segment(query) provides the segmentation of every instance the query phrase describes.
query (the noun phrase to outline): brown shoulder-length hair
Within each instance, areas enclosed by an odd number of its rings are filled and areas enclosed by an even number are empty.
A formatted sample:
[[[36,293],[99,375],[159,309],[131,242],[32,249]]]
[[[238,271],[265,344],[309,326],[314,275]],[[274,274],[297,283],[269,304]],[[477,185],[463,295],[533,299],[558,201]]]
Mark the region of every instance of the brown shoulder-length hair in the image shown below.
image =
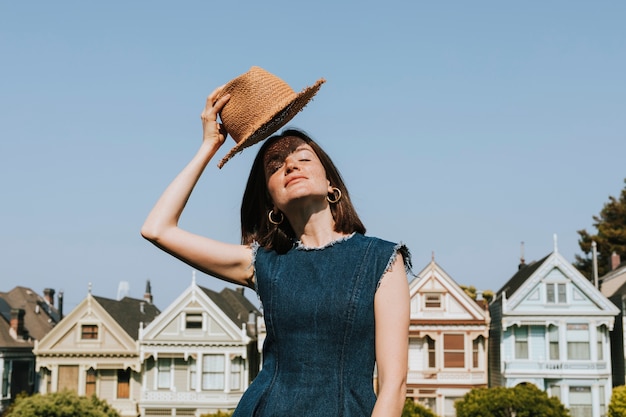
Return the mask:
[[[275,250],[280,253],[285,253],[292,247],[296,236],[286,217],[280,225],[271,224],[268,219],[268,214],[273,208],[273,203],[268,192],[265,174],[264,157],[266,150],[274,143],[284,138],[291,137],[299,138],[311,147],[322,163],[331,186],[338,188],[341,192],[341,199],[336,203],[331,203],[330,207],[335,223],[334,231],[347,234],[355,232],[364,234],[366,230],[351,202],[348,191],[338,170],[330,158],[323,149],[301,130],[289,129],[266,140],[254,160],[248,179],[241,205],[241,228],[243,244],[250,244],[256,241],[262,247]]]

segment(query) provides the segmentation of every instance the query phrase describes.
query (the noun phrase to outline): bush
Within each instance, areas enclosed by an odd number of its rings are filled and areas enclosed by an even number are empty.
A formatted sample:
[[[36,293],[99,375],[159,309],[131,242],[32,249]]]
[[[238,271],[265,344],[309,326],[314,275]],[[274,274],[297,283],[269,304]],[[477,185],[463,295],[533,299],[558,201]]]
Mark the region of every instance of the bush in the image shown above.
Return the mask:
[[[105,401],[100,399],[95,396],[88,397],[79,395],[73,391],[66,390],[57,393],[41,394],[36,394],[31,396],[21,395],[17,397],[15,402],[4,416],[9,417],[73,417],[77,416],[86,417],[120,417],[119,413],[114,409]]]
[[[418,403],[416,403],[413,399],[407,398],[405,402],[402,414],[402,417],[438,417],[431,410]]]
[[[569,412],[556,397],[550,397],[543,391],[531,384],[525,384],[510,388],[498,387],[489,389],[483,388],[472,390],[455,404],[457,417],[500,417],[517,415],[519,417],[570,417]]]
[[[608,417],[619,417],[626,416],[626,386],[620,386],[613,388],[610,403],[608,409]]]

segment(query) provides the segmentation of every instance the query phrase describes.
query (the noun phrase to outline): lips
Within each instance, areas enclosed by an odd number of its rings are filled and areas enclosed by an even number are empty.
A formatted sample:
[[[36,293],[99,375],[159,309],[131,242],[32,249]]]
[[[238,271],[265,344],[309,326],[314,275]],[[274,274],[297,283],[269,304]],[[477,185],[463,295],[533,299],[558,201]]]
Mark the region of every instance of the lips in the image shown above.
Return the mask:
[[[285,187],[292,183],[302,179],[306,179],[306,177],[301,175],[296,175],[289,177],[285,182]]]

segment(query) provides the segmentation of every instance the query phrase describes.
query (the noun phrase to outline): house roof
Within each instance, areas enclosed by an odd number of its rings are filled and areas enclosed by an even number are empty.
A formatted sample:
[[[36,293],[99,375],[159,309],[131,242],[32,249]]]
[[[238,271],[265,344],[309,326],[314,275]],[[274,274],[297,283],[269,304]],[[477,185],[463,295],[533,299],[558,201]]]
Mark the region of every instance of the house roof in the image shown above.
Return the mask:
[[[623,294],[626,293],[626,261],[621,263],[618,267],[606,274],[600,278],[600,289],[603,295],[609,298],[619,293]]]
[[[22,309],[25,311],[24,318],[24,324],[25,334],[29,339],[36,340],[41,340],[54,326],[59,320],[59,314],[57,309],[50,305],[39,295],[29,288],[18,286],[7,292],[0,292],[0,347],[24,347],[26,343],[22,340],[17,340],[12,337],[9,332],[10,327],[11,309]],[[33,347],[31,341],[29,346]]]
[[[120,300],[115,300],[97,296],[92,296],[107,312],[126,332],[130,336],[137,341],[141,322],[144,326],[150,323],[161,312],[156,306],[141,299],[137,299],[125,297]]]
[[[199,287],[238,327],[247,322],[250,311],[260,315],[258,310],[241,292],[227,288],[225,288],[219,293],[203,287]]]
[[[497,293],[497,297],[501,296],[505,292],[507,297],[509,297],[516,292],[533,273],[545,262],[550,255],[548,255],[538,261],[534,261],[528,264],[522,265],[519,269],[504,285]]]

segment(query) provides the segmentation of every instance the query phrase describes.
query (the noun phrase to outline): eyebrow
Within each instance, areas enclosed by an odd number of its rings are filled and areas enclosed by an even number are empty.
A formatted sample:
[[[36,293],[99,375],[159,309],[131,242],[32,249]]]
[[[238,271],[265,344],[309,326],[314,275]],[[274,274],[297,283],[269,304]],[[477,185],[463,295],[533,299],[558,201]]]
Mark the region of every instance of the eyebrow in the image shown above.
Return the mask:
[[[295,149],[294,150],[292,153],[303,150],[315,153],[307,144],[301,144]]]

